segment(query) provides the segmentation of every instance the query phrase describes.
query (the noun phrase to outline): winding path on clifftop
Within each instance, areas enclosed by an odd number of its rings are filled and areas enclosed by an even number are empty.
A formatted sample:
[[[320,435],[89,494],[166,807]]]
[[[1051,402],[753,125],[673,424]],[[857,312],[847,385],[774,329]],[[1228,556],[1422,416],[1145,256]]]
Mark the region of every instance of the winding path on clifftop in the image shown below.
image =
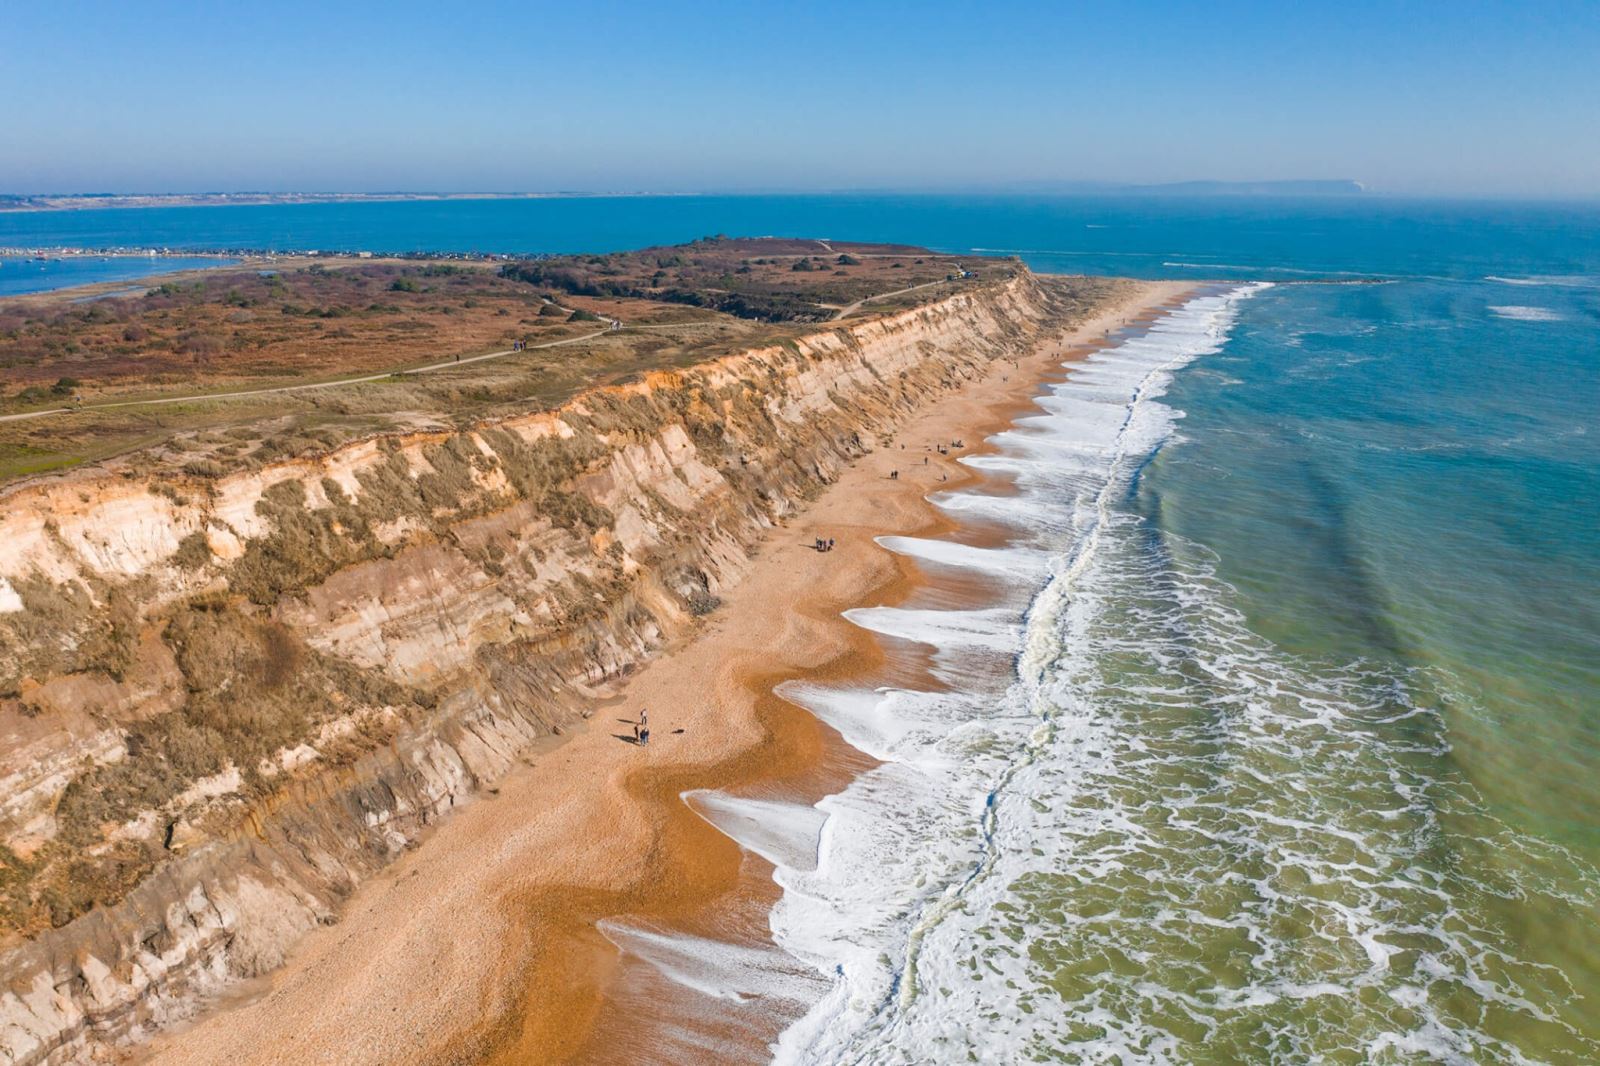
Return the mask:
[[[842,319],[858,310],[865,304],[900,295],[949,283],[949,279],[942,279],[931,282],[924,283],[888,292],[881,293],[866,297],[839,308],[834,316],[834,322]]]
[[[621,329],[613,320],[607,320],[607,325],[603,328],[580,336],[472,356],[457,358],[413,368],[394,370],[322,382],[215,393],[199,393],[139,400],[129,400],[71,406],[0,416],[0,422],[10,422],[61,414],[137,406],[160,405],[197,401],[216,400],[331,388],[378,381],[400,374],[408,375],[440,371],[535,350],[583,342]]]
[[[579,336],[531,345],[521,349],[509,349],[438,362],[414,368],[384,371],[371,374],[319,382],[223,392],[197,393],[137,400],[129,400],[58,407],[0,416],[0,424],[78,412],[212,400],[220,400],[333,388],[383,380],[399,374],[408,375],[435,372],[537,350],[583,342],[623,328],[616,320],[606,320],[604,328]],[[832,319],[836,321],[848,317],[866,304],[949,283],[947,278],[868,296],[837,309]]]

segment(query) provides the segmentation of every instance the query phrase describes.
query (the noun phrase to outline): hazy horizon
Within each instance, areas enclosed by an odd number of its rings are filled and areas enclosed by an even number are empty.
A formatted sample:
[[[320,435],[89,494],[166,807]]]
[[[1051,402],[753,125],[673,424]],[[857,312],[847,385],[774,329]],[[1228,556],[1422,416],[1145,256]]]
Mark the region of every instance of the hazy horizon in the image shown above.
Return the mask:
[[[238,205],[206,201],[193,206],[247,206],[247,198],[296,198],[287,202],[308,204],[495,200],[668,198],[707,199],[861,198],[910,199],[970,198],[977,200],[1058,201],[1065,202],[1101,199],[1109,201],[1269,201],[1290,202],[1323,200],[1342,203],[1437,204],[1569,205],[1585,209],[1600,206],[1600,193],[1548,193],[1392,192],[1374,188],[1351,194],[1296,192],[1279,193],[1214,191],[1182,194],[1166,191],[1201,182],[1178,182],[1159,185],[1132,185],[1091,188],[1008,186],[784,188],[693,189],[556,189],[294,188],[164,189],[0,190],[0,200],[172,198],[181,207],[185,198],[232,197],[241,201]],[[162,205],[114,203],[107,210],[135,210]],[[67,207],[35,206],[21,210],[75,210]]]
[[[1312,196],[1350,197],[1387,194],[1353,179],[1279,179],[1272,181],[1217,181],[1202,178],[1151,184],[1084,181],[1026,182],[940,186],[845,186],[826,188],[791,186],[736,188],[462,188],[258,187],[161,189],[157,188],[0,189],[0,197],[41,198],[260,196],[338,196],[485,197],[815,195],[945,195],[956,194],[1001,195],[1100,195],[1143,194],[1162,195],[1189,189],[1204,195],[1269,195],[1266,186],[1277,187],[1271,191],[1303,191]],[[1302,187],[1340,185],[1360,188],[1315,190]]]
[[[791,13],[721,3],[678,9],[607,4],[538,10],[500,3],[456,11],[400,2],[382,16],[303,4],[225,11],[179,3],[129,9],[107,3],[13,11],[0,35],[0,90],[12,104],[0,117],[0,188],[12,194],[262,192],[986,192],[1071,184],[1154,185],[1190,181],[1358,180],[1385,196],[1589,199],[1600,195],[1600,141],[1587,132],[1600,105],[1600,14],[1578,5],[1472,5],[1443,14],[1376,3],[1309,12],[1250,2],[1205,8],[1147,2],[1110,11],[951,3],[848,5],[825,2]]]

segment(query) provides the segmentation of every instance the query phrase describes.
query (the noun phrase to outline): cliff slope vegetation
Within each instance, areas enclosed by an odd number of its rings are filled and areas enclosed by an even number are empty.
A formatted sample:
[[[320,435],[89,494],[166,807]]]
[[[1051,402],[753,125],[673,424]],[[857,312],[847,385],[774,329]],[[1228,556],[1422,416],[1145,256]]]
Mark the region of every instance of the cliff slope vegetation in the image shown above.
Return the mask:
[[[90,468],[0,494],[0,1064],[74,1061],[184,1016],[228,983],[272,970],[307,927],[336,920],[340,900],[436,822],[523,759],[531,744],[585,718],[619,678],[692,627],[744,573],[761,536],[932,397],[1118,294],[1120,283],[1090,279],[1040,280],[1018,269],[909,309],[854,318],[750,349],[578,393],[560,407],[424,431],[376,433],[321,452],[228,470]]]

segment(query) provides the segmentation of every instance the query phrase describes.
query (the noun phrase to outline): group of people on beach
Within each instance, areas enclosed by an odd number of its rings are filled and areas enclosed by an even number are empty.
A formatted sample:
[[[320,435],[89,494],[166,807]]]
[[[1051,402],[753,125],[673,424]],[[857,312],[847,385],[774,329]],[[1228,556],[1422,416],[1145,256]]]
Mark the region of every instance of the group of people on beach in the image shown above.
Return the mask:
[[[634,737],[635,743],[641,746],[648,746],[650,735],[650,731],[648,723],[648,710],[642,708],[639,713],[639,719],[634,724]]]
[[[827,552],[833,550],[835,543],[834,538],[823,538],[819,537],[814,539],[814,548],[819,552]]]

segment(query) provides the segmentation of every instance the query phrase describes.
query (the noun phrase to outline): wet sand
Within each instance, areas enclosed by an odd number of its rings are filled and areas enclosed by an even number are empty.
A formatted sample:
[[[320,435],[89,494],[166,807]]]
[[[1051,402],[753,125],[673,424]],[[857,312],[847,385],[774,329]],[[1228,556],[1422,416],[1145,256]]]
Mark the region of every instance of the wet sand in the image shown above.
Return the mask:
[[[900,602],[916,589],[916,565],[875,545],[876,535],[934,535],[951,528],[923,497],[974,479],[956,460],[1021,412],[1069,356],[1112,330],[1148,319],[1187,287],[1150,282],[1134,300],[1042,344],[1030,358],[996,363],[988,375],[930,403],[895,437],[855,463],[803,513],[772,532],[746,578],[694,639],[639,672],[611,705],[597,709],[586,728],[516,771],[351,899],[338,925],[312,932],[264,989],[152,1044],[140,1059],[162,1063],[640,1062],[659,1049],[650,1020],[609,1001],[642,981],[595,926],[613,915],[670,929],[727,935],[730,918],[746,938],[760,938],[759,916],[776,892],[763,865],[693,812],[679,796],[690,788],[778,789],[788,798],[821,798],[872,764],[808,714],[771,693],[787,678],[839,679],[918,669],[901,655],[889,664],[873,637],[838,616],[850,606]],[[784,1018],[764,1026],[728,1021],[724,1043],[759,1060]],[[632,743],[639,708],[650,710],[651,744]],[[970,446],[945,457],[923,448],[956,438]],[[835,537],[834,552],[813,551],[815,537]]]

